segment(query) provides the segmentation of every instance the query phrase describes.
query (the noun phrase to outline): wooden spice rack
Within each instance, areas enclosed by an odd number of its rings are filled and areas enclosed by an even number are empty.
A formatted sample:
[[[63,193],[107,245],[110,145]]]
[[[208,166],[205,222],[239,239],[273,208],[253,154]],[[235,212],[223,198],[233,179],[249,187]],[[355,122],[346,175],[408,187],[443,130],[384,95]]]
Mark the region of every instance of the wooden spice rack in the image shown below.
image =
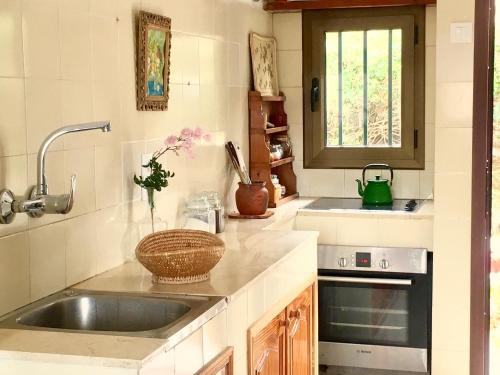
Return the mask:
[[[285,114],[284,109],[284,103],[287,99],[282,92],[279,96],[262,96],[258,91],[250,91],[248,96],[249,110],[250,172],[250,176],[253,181],[265,181],[269,194],[269,207],[273,208],[285,203],[298,197],[296,176],[293,170],[293,162],[295,157],[291,156],[275,161],[271,161],[270,156],[270,150],[268,145],[274,136],[279,135],[288,134],[289,129],[288,125],[271,128],[267,128],[264,118],[277,114]],[[284,197],[281,197],[280,189],[275,187],[271,181],[271,174],[275,174],[279,177],[280,184],[286,186],[286,193]]]

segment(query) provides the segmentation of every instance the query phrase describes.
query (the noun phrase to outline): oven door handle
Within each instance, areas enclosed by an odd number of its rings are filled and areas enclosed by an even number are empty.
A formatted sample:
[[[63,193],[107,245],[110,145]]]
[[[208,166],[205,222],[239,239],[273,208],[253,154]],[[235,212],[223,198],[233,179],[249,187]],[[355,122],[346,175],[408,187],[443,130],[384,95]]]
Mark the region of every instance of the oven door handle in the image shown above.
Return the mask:
[[[355,277],[333,276],[318,276],[318,281],[339,282],[350,283],[371,284],[394,285],[403,285],[407,286],[412,285],[412,279],[397,279],[375,278]]]

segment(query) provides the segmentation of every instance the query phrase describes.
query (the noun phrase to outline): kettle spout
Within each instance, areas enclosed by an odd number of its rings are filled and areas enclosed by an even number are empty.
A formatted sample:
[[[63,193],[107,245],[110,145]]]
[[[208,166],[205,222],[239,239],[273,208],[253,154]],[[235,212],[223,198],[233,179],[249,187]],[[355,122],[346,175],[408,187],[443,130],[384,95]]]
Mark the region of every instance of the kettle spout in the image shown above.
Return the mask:
[[[362,198],[364,194],[363,188],[363,184],[360,179],[356,179],[356,181],[358,184],[358,193]]]

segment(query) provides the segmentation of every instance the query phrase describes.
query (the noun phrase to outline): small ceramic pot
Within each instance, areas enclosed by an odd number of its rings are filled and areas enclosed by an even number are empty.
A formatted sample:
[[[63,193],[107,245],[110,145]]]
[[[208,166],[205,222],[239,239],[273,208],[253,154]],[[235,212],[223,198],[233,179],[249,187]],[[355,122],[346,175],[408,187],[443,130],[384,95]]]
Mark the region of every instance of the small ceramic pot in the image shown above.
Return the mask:
[[[265,182],[254,182],[250,184],[245,184],[239,181],[239,187],[236,192],[235,197],[238,210],[241,215],[263,215],[266,211],[268,206],[269,200],[268,190],[265,187]]]

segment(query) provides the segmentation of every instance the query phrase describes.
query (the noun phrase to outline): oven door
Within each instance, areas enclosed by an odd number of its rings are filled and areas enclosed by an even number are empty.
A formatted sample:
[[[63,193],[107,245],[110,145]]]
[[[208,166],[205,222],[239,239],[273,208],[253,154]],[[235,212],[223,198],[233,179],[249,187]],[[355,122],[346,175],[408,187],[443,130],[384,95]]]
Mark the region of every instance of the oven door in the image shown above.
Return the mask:
[[[319,273],[319,316],[320,364],[359,367],[406,371],[427,372],[427,363],[428,336],[429,290],[425,275],[418,275],[375,273]]]

